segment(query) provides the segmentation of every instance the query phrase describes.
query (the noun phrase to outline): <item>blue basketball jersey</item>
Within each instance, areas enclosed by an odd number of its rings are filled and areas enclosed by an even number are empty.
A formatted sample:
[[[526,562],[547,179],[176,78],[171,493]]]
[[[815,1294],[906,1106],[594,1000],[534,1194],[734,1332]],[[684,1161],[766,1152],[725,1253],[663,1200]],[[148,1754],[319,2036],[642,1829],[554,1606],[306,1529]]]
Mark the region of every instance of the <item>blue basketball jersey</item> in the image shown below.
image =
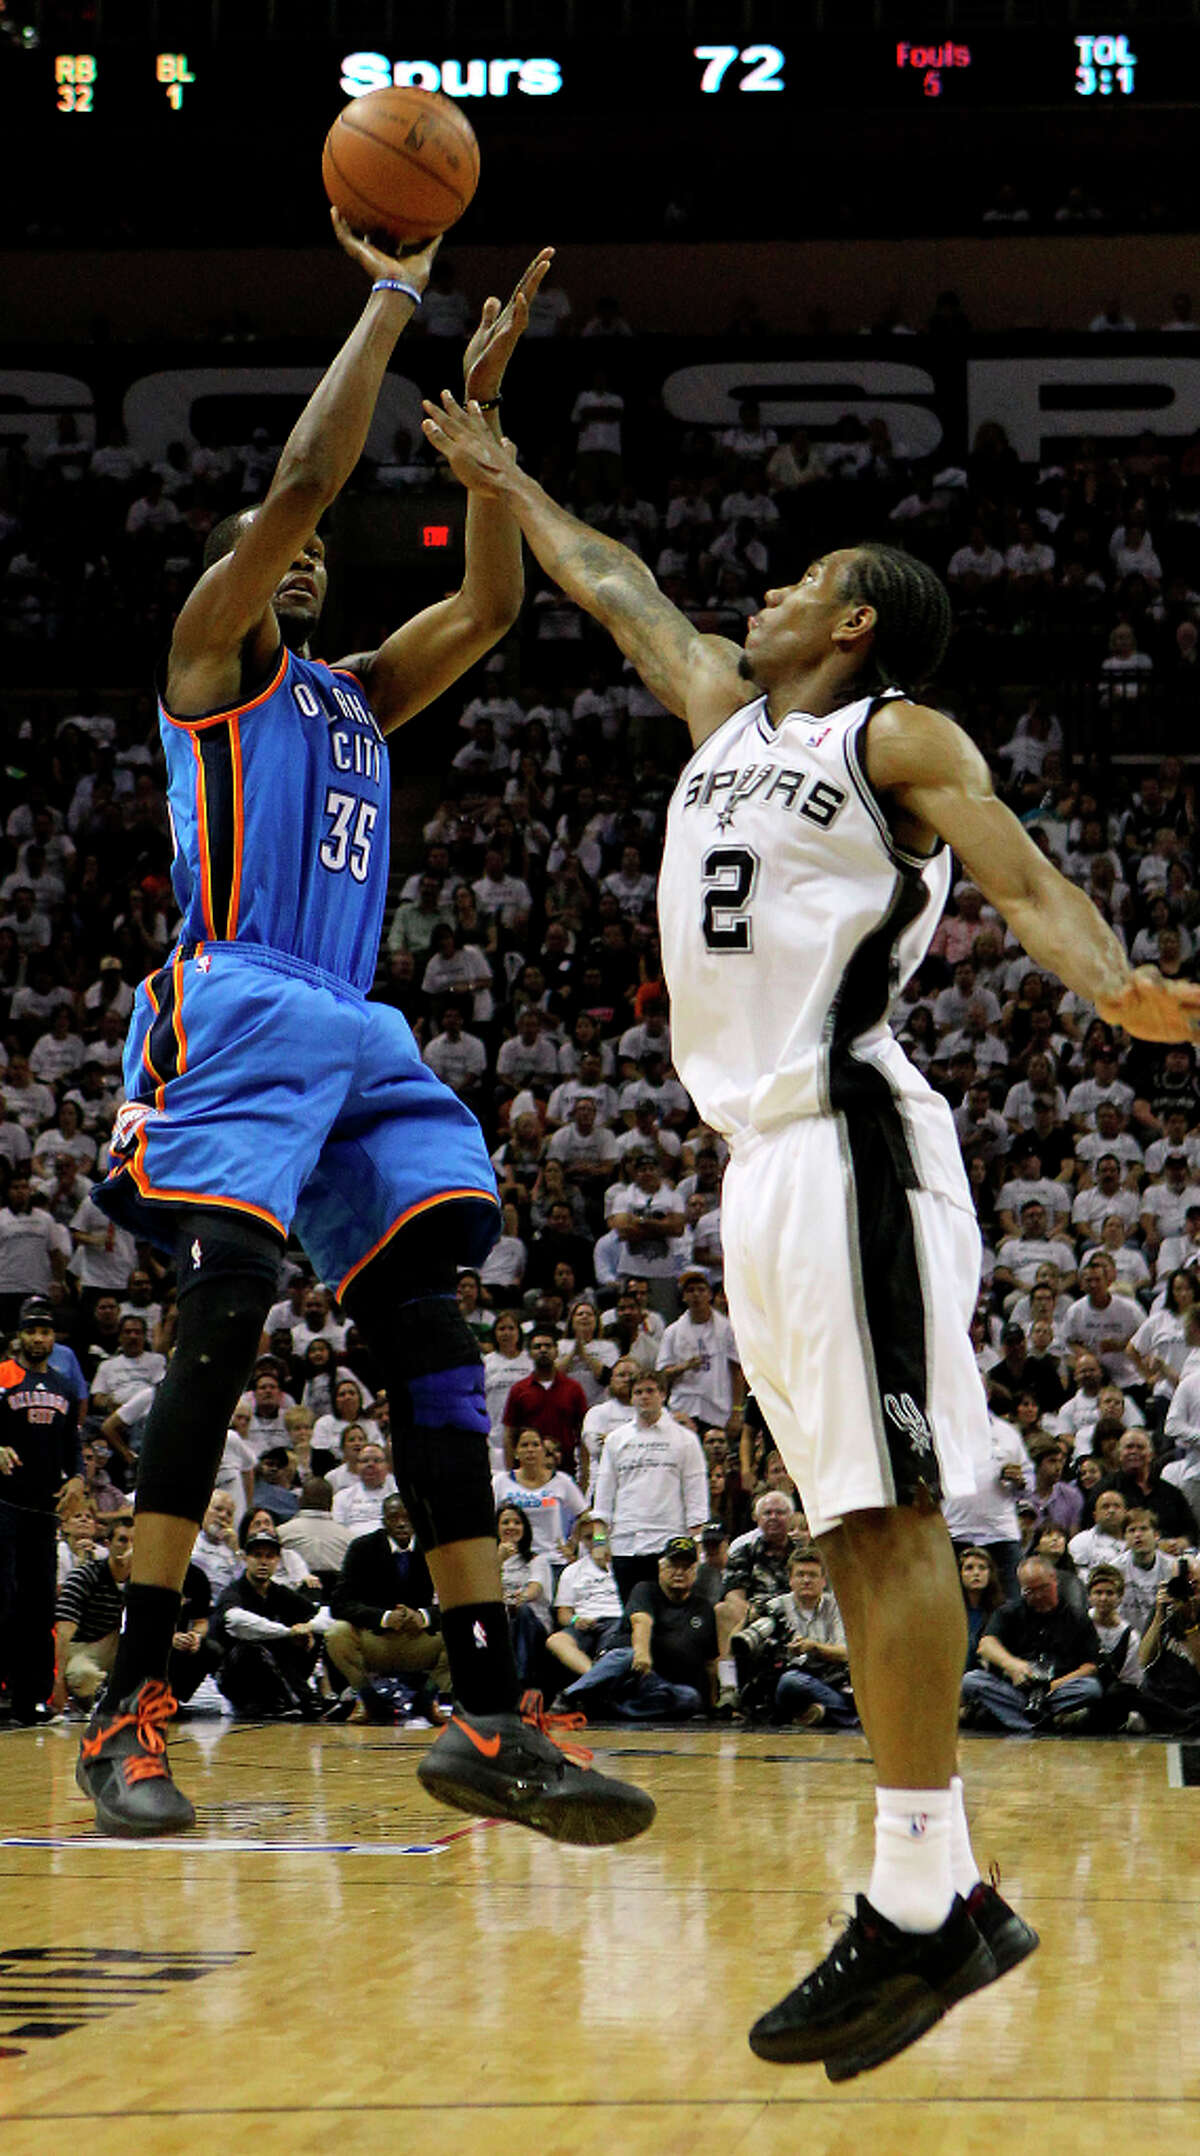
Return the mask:
[[[387,746],[356,676],[284,650],[273,679],[258,697],[230,711],[192,720],[174,717],[159,703],[160,726],[168,768],[168,801],[175,847],[172,880],[181,912],[183,945],[222,942],[254,944],[306,963],[365,992],[374,979],[388,877],[390,788]]]

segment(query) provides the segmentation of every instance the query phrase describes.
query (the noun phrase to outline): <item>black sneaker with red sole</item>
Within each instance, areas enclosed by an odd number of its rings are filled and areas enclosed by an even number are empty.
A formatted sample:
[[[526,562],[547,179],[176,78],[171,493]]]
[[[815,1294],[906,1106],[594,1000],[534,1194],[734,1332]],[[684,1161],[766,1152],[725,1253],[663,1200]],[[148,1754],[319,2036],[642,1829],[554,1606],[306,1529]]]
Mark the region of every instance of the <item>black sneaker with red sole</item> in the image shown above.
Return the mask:
[[[625,1842],[646,1831],[656,1816],[656,1805],[642,1789],[595,1771],[592,1752],[569,1741],[566,1732],[587,1726],[583,1716],[546,1714],[539,1693],[524,1695],[519,1711],[490,1716],[469,1714],[458,1705],[417,1768],[418,1777],[426,1791],[440,1802],[471,1815],[508,1820],[561,1842],[589,1847]],[[556,1727],[565,1733],[560,1742],[550,1734]]]
[[[893,2057],[923,2036],[958,1999],[992,1981],[997,1972],[990,1948],[957,1895],[943,1926],[929,1934],[901,1931],[860,1895],[852,1918],[824,1961],[752,2027],[748,2042],[757,2056],[774,2063],[823,2063],[830,2081],[844,2081]]]
[[[97,1826],[106,1834],[135,1838],[168,1835],[194,1826],[195,1809],[173,1782],[166,1756],[166,1727],[176,1712],[176,1700],[166,1683],[148,1679],[121,1702],[106,1701],[91,1715],[84,1733],[75,1772],[77,1785],[95,1803]]]

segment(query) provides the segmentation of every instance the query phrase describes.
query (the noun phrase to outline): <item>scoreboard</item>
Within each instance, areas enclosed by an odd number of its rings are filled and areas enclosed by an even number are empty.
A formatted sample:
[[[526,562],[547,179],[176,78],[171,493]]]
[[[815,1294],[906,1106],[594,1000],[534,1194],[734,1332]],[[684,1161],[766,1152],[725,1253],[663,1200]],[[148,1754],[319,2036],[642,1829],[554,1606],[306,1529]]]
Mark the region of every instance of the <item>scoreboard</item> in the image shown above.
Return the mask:
[[[670,39],[655,33],[602,42],[556,42],[540,50],[477,46],[349,50],[299,38],[271,42],[225,37],[215,45],[73,40],[71,48],[0,46],[0,110],[9,131],[148,125],[162,136],[235,125],[253,109],[256,128],[327,127],[343,101],[392,82],[445,91],[478,119],[535,143],[547,129],[581,115],[654,113],[688,128],[700,148],[737,118],[784,139],[794,114],[816,109],[856,111],[1035,108],[1120,112],[1138,106],[1188,106],[1200,103],[1200,27],[1126,26],[1098,17],[1088,24],[931,39],[878,32],[849,36],[799,31],[782,42]]]

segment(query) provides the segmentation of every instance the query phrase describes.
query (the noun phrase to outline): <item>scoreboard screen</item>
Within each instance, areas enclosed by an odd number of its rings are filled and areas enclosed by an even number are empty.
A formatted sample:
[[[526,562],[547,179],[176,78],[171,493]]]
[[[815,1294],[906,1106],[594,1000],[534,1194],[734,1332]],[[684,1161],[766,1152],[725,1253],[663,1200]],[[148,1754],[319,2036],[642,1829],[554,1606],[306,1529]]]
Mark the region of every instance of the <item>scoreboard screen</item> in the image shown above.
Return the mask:
[[[164,135],[235,125],[253,109],[256,128],[327,127],[344,101],[392,82],[443,91],[491,126],[535,140],[549,126],[585,114],[655,112],[717,138],[736,119],[784,136],[794,114],[810,110],[1048,108],[1120,112],[1133,106],[1200,104],[1200,31],[1196,26],[1124,28],[1098,19],[1092,24],[929,39],[878,32],[854,36],[800,32],[782,42],[669,39],[655,33],[602,43],[556,42],[543,49],[407,47],[347,50],[314,40],[254,41],[231,35],[212,45],[120,41],[0,46],[0,110],[9,131],[146,125]]]

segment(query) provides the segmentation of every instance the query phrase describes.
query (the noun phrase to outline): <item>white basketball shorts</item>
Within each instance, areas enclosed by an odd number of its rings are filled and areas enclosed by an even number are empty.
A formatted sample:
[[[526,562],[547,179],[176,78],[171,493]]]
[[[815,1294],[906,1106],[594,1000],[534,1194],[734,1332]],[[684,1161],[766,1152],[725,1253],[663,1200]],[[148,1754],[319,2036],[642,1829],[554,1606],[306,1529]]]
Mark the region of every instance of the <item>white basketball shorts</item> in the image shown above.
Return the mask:
[[[906,1117],[855,1107],[839,1114],[799,1119],[736,1143],[723,1188],[722,1219],[726,1290],[742,1365],[770,1432],[791,1473],[814,1536],[832,1529],[847,1513],[972,1493],[986,1472],[989,1455],[986,1400],[968,1334],[980,1279],[980,1236],[948,1114],[938,1102],[950,1131],[948,1148],[934,1118],[932,1148],[916,1143]]]

